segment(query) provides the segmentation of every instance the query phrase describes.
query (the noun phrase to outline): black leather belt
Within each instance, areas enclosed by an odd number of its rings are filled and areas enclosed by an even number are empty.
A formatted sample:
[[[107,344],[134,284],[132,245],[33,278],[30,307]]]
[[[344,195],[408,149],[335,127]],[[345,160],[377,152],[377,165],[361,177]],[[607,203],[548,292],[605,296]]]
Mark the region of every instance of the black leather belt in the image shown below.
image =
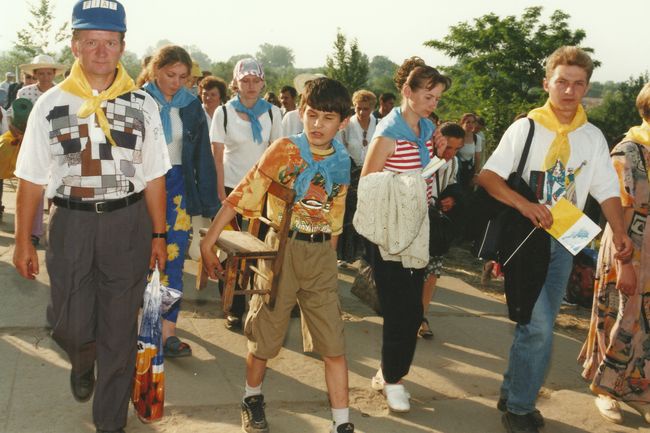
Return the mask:
[[[53,203],[57,206],[73,210],[77,210],[93,212],[99,214],[111,212],[131,205],[139,201],[143,196],[143,192],[137,192],[121,199],[91,202],[84,202],[63,198],[56,196],[53,199]]]
[[[320,232],[311,234],[309,233],[304,233],[296,231],[290,230],[289,233],[289,237],[293,239],[310,242],[314,243],[315,242],[323,242],[331,240],[331,233],[326,233]]]

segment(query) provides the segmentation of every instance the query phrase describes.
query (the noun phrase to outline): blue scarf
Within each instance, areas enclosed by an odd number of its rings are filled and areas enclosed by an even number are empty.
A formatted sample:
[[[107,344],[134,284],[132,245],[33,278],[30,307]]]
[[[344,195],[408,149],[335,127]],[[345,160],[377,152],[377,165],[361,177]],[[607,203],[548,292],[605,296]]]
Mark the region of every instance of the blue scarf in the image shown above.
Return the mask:
[[[170,102],[167,101],[155,82],[151,81],[146,83],[143,87],[147,92],[153,96],[160,105],[160,115],[167,145],[172,142],[172,127],[170,115],[171,108],[182,108],[187,106],[196,99],[184,86],[180,88],[172,98]]]
[[[430,154],[426,142],[430,140],[435,130],[435,126],[429,119],[423,118],[419,118],[419,125],[420,133],[418,138],[414,132],[405,121],[402,115],[401,107],[396,107],[385,117],[380,120],[373,137],[385,136],[395,140],[405,140],[417,144],[422,167],[424,167],[430,162]]]
[[[261,98],[258,99],[254,106],[250,109],[246,107],[241,103],[239,95],[237,93],[236,97],[232,98],[227,104],[231,105],[237,112],[241,112],[247,114],[251,125],[254,141],[258,143],[262,143],[262,127],[258,117],[272,109],[272,104]]]
[[[325,189],[328,195],[332,193],[333,183],[350,185],[350,179],[351,159],[343,144],[337,140],[333,138],[332,143],[335,153],[319,161],[314,161],[308,140],[305,133],[294,135],[288,138],[299,148],[301,157],[307,164],[307,168],[298,175],[294,183],[294,189],[296,192],[296,202],[302,199],[308,191],[311,182],[316,174],[320,174],[323,178],[325,182]]]

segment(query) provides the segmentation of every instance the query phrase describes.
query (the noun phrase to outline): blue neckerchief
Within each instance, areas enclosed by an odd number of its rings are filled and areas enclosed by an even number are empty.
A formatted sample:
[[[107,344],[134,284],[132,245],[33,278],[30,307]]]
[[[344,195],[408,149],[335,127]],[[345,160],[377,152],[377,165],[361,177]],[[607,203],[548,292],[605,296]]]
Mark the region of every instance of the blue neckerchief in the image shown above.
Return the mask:
[[[171,108],[184,108],[196,99],[183,85],[173,96],[171,101],[167,101],[155,82],[151,81],[146,83],[143,87],[147,92],[153,96],[160,105],[160,115],[167,145],[172,142],[172,128],[170,114]]]
[[[301,157],[307,164],[307,168],[298,175],[294,183],[294,189],[296,192],[296,202],[302,199],[308,191],[311,182],[316,174],[320,173],[325,182],[325,189],[328,195],[331,193],[334,183],[349,185],[350,179],[351,159],[344,146],[340,141],[333,139],[332,143],[335,153],[326,157],[319,161],[314,161],[308,140],[305,133],[294,135],[288,138],[299,148]]]
[[[247,114],[251,125],[254,141],[258,143],[262,143],[262,127],[258,117],[272,109],[272,104],[259,97],[254,106],[250,109],[244,106],[241,102],[238,94],[226,104],[230,104],[237,112],[241,112]]]
[[[405,121],[402,115],[401,107],[396,107],[378,123],[376,130],[372,138],[383,136],[391,138],[395,140],[405,140],[417,144],[422,167],[425,167],[430,161],[430,154],[426,142],[430,140],[435,130],[435,126],[429,119],[423,118],[419,118],[419,125],[420,133],[418,138]]]

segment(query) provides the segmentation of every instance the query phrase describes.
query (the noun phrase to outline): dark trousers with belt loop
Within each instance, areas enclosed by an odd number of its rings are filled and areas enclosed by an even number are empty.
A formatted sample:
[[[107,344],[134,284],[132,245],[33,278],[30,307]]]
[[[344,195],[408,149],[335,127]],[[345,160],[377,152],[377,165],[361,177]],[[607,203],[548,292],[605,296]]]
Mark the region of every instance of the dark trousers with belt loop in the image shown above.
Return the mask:
[[[49,224],[49,245],[46,255],[46,262],[51,284],[51,298],[46,317],[52,328],[52,337],[69,356],[73,372],[81,374],[97,363],[97,376],[93,404],[93,420],[97,428],[104,430],[116,430],[125,426],[135,367],[138,312],[142,302],[151,251],[151,222],[144,199],[114,212],[100,214],[93,212],[54,207]]]

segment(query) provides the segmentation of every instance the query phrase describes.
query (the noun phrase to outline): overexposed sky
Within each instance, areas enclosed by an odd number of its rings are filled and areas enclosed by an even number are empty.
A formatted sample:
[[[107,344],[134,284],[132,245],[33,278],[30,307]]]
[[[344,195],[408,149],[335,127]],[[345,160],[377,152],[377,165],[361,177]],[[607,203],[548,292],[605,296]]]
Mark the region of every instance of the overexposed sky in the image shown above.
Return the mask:
[[[525,7],[542,5],[544,22],[554,10],[560,9],[569,14],[571,29],[582,28],[588,35],[583,44],[595,49],[595,57],[604,64],[594,72],[593,81],[622,81],[650,70],[647,46],[650,11],[650,0],[619,0],[613,3],[596,0],[468,0],[454,1],[412,0],[330,0],[324,1],[298,0],[123,0],[127,15],[127,49],[141,56],[160,39],[167,39],[179,45],[196,45],[214,61],[221,61],[238,54],[254,54],[262,43],[287,46],[293,50],[296,67],[318,67],[324,65],[326,56],[332,53],[332,47],[338,27],[350,39],[357,38],[361,51],[371,57],[383,54],[397,63],[412,55],[417,55],[433,66],[447,65],[453,62],[439,52],[422,45],[424,41],[444,38],[450,26],[492,12],[500,16],[521,15]],[[16,33],[29,22],[28,0],[0,0],[3,19],[0,28],[0,51],[9,50],[16,39]],[[53,0],[57,27],[70,18],[75,0]]]

